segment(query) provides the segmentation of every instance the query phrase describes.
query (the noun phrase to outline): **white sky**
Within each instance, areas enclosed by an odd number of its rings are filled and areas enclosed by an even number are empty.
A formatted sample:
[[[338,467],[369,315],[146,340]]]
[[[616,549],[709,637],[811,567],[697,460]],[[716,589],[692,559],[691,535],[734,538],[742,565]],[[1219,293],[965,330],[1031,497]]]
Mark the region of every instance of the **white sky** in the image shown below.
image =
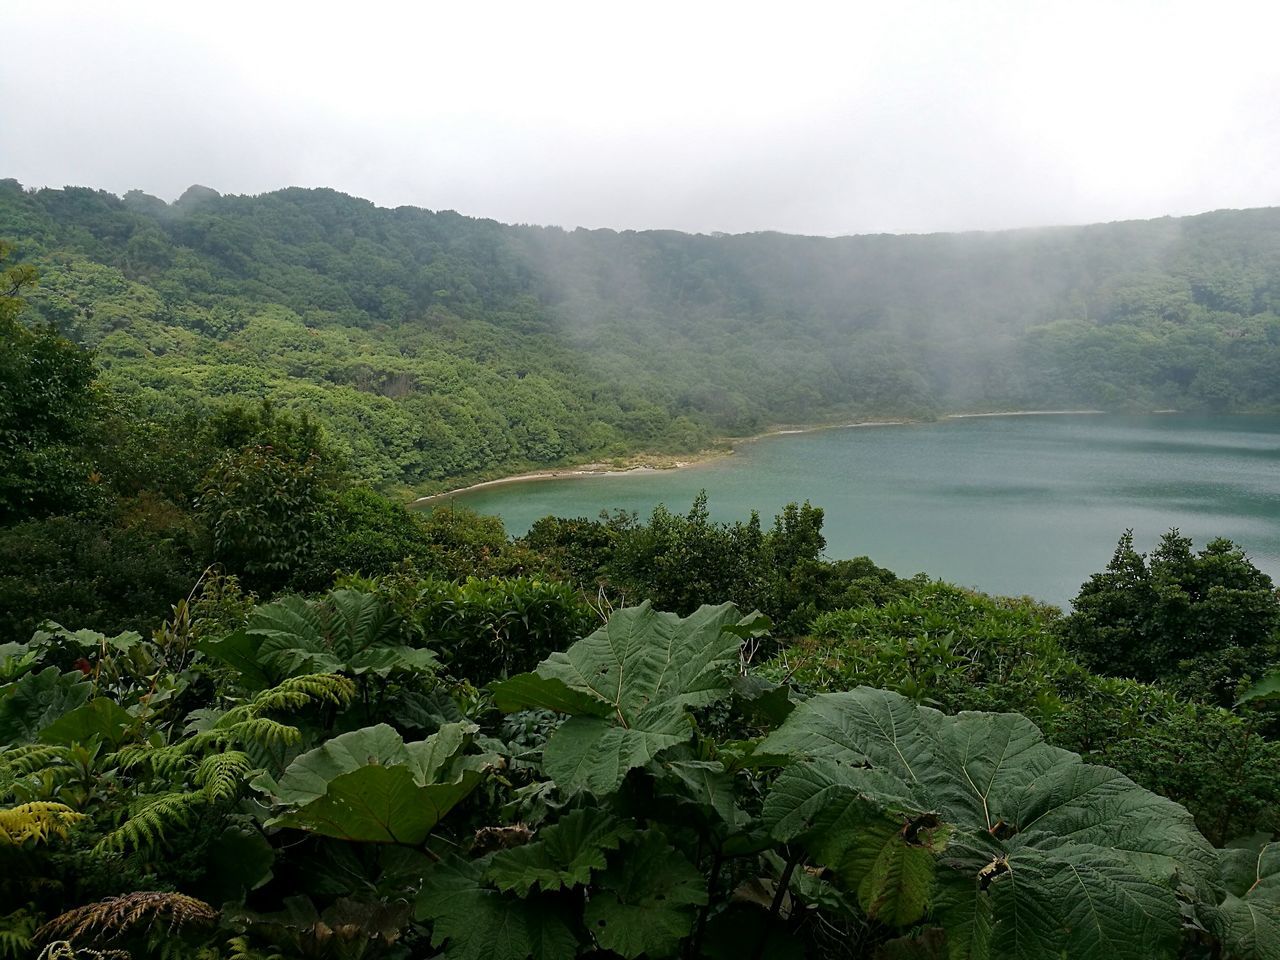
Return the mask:
[[[289,185],[330,186],[389,206],[409,204],[516,222],[734,232],[765,229],[824,234],[950,230],[1098,221],[1280,203],[1280,3],[990,0],[845,2],[592,2],[286,3],[12,0],[4,5],[4,51],[0,62],[0,173],[31,185],[88,185],[122,193],[134,186],[170,200],[195,181],[229,193],[257,193]]]

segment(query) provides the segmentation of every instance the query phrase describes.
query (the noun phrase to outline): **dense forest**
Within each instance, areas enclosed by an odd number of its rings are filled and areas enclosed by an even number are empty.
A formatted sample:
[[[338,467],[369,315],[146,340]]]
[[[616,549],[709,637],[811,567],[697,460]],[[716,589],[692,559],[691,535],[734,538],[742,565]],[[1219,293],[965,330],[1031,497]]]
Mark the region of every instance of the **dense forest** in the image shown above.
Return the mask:
[[[1280,960],[1280,594],[1237,545],[1219,538],[1198,547],[1173,530],[1146,556],[1123,534],[1109,565],[1082,585],[1069,611],[896,574],[865,558],[827,559],[821,507],[792,503],[771,521],[713,522],[703,496],[686,511],[544,519],[513,540],[497,519],[447,507],[416,514],[373,488],[337,432],[284,402],[250,396],[158,412],[57,329],[25,322],[39,271],[10,260],[0,277],[0,745],[0,957],[75,960],[410,960],[702,960]]]
[[[1262,211],[1072,230],[952,237],[821,239],[550,231],[370,205],[321,190],[232,199],[195,189],[177,204],[77,190],[27,192],[1,187],[0,336],[0,957],[208,960],[703,960],[1280,960],[1280,594],[1236,543],[1168,535],[1147,555],[1122,531],[1111,563],[1083,584],[1068,611],[826,556],[821,507],[793,503],[772,519],[712,522],[704,495],[686,510],[539,520],[522,538],[465,509],[406,510],[396,488],[540,462],[696,445],[778,420],[1022,404],[1274,406],[1276,212]]]
[[[947,412],[1028,408],[1275,410],[1280,403],[1280,209],[1225,211],[1186,218],[980,234],[822,238],[764,234],[721,236],[513,226],[414,208],[387,209],[329,190],[290,189],[251,198],[194,186],[172,205],[134,190],[122,198],[85,188],[25,190],[13,180],[0,182],[0,236],[40,272],[40,284],[26,291],[25,325],[46,324],[95,352],[105,385],[143,417],[210,416],[232,401],[267,398],[279,411],[310,416],[357,477],[384,489],[435,490],[447,482],[544,464],[614,457],[637,451],[696,450],[723,436],[754,433],[770,425],[882,416],[927,417]]]

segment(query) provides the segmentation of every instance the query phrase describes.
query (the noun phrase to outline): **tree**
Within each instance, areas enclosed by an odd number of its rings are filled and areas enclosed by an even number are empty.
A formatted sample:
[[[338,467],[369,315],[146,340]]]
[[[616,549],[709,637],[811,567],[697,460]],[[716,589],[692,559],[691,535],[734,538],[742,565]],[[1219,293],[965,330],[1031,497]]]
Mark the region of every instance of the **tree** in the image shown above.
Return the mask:
[[[214,559],[257,589],[272,590],[285,586],[295,571],[306,567],[316,551],[328,511],[330,495],[321,458],[314,452],[301,461],[278,452],[271,445],[256,445],[227,453],[217,461],[203,483],[196,508],[212,534]]]
[[[1064,640],[1090,667],[1107,674],[1129,676],[1145,681],[1181,679],[1188,693],[1229,705],[1241,680],[1255,676],[1276,657],[1277,630],[1280,626],[1280,602],[1271,579],[1250,562],[1243,550],[1226,538],[1213,539],[1196,555],[1191,540],[1170,529],[1149,557],[1134,550],[1132,531],[1125,531],[1106,570],[1089,578],[1074,601],[1074,612],[1062,622]]]
[[[0,476],[0,523],[20,521],[74,509],[91,499],[95,471],[83,445],[98,417],[98,399],[94,386],[96,370],[91,354],[60,335],[51,327],[33,331],[18,320],[24,304],[19,295],[36,283],[36,271],[28,265],[16,265],[0,272],[0,355],[0,461],[6,465]],[[0,242],[0,268],[11,248]]]

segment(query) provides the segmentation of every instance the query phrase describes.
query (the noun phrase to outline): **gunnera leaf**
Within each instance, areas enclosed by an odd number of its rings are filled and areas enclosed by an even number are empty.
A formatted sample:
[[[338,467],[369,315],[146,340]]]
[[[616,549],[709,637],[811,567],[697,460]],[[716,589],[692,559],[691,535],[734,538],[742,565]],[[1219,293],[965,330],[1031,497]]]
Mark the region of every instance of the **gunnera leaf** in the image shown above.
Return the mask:
[[[761,744],[760,753],[789,755],[794,763],[780,774],[766,799],[762,818],[778,840],[802,842],[815,860],[867,894],[866,848],[883,835],[884,816],[894,817],[902,829],[886,841],[897,846],[921,846],[921,825],[937,830],[923,843],[935,865],[935,889],[925,900],[959,944],[955,955],[969,958],[1068,956],[1082,960],[1151,960],[1175,955],[1181,922],[1175,888],[1185,882],[1207,893],[1216,888],[1216,856],[1183,807],[1143,789],[1115,770],[1083,763],[1078,755],[1047,745],[1032,722],[1016,714],[963,713],[951,718],[885,691],[860,688],[850,692],[819,695],[798,706],[781,727]],[[918,883],[904,884],[888,917],[901,924],[919,913]],[[923,876],[924,855],[913,852],[909,872]]]
[[[1280,843],[1270,841],[1270,836],[1264,834],[1231,844],[1220,852],[1221,872],[1226,889],[1226,898],[1209,912],[1209,926],[1225,946],[1227,955],[1235,960],[1280,960]]]
[[[707,904],[706,881],[702,873],[656,831],[645,831],[637,841],[613,856],[609,869],[599,875],[584,916],[588,931],[602,947],[631,960],[643,955],[654,958],[670,956],[691,931],[695,915],[693,907]]]
[[[295,759],[277,783],[264,776],[254,782],[279,805],[289,809],[269,822],[347,840],[417,845],[424,841],[436,824],[483,780],[477,759],[462,756],[476,728],[472,724],[448,724],[424,741],[406,744],[392,727],[382,724],[346,733]]]
[[[589,883],[592,871],[606,869],[606,850],[615,850],[632,831],[605,812],[593,807],[569,812],[558,822],[539,831],[538,839],[533,842],[495,853],[486,876],[502,891],[513,891],[523,897],[536,888],[548,891]]]
[[[531,708],[548,709],[571,715],[544,746],[544,770],[567,795],[583,791],[606,794],[618,788],[628,771],[651,760],[667,748],[688,740],[693,732],[688,710],[725,698],[731,693],[730,676],[736,669],[741,640],[735,631],[742,619],[733,605],[704,606],[686,618],[654,611],[648,603],[618,611],[598,631],[544,660],[533,673],[523,674],[492,686],[496,703],[507,712]]]
[[[487,860],[467,861],[451,858],[433,866],[425,877],[415,905],[415,919],[432,921],[432,947],[443,947],[445,960],[573,960],[578,954],[579,939],[563,905],[554,899],[537,895],[525,900],[495,890],[484,883]]]

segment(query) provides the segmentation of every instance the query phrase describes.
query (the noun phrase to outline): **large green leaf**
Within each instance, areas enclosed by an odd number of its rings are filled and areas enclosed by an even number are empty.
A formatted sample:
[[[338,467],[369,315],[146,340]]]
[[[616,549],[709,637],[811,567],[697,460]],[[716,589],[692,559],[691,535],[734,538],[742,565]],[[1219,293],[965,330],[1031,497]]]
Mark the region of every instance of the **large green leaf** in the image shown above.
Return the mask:
[[[110,698],[98,697],[65,714],[41,730],[40,740],[47,743],[68,745],[74,743],[85,743],[95,737],[113,746],[118,746],[125,734],[137,721]]]
[[[1182,807],[1143,789],[1114,770],[1084,764],[1078,755],[1046,745],[1033,723],[1018,715],[964,713],[950,718],[888,692],[861,688],[851,692],[820,695],[798,706],[784,724],[761,744],[760,753],[790,755],[796,762],[781,773],[765,801],[764,820],[778,840],[802,842],[816,861],[835,869],[846,883],[858,882],[863,905],[898,923],[911,923],[931,901],[954,939],[953,955],[959,958],[1068,956],[1082,960],[1149,960],[1173,954],[1181,924],[1175,886],[1187,882],[1206,892],[1216,885],[1216,856]],[[901,831],[884,843],[884,816],[896,817]],[[931,888],[925,867],[942,888],[925,903],[918,894]],[[937,830],[949,835],[944,849]]]
[[[667,748],[690,739],[692,729],[687,710],[727,697],[731,690],[729,678],[737,664],[741,640],[735,631],[742,618],[732,605],[704,606],[687,618],[656,612],[647,604],[618,611],[596,632],[543,661],[536,671],[493,685],[495,700],[506,712],[534,707],[572,714],[544,747],[544,768],[562,790],[570,794],[585,790],[602,795],[616,789],[628,771],[649,761]]]
[[[494,854],[487,876],[500,890],[513,891],[522,896],[539,887],[546,892],[571,886],[588,884],[593,870],[603,870],[606,866],[606,850],[615,850],[630,831],[608,814],[596,808],[588,808],[567,813],[559,822],[540,830],[537,841]]]
[[[1220,851],[1222,874],[1227,893],[1224,901],[1211,911],[1209,925],[1224,945],[1227,956],[1236,960],[1280,960],[1280,843],[1270,841],[1269,835],[1260,835]]]
[[[296,828],[348,840],[416,845],[424,841],[436,824],[483,780],[477,759],[461,756],[476,727],[461,723],[447,725],[424,741],[406,744],[395,730],[386,724],[356,730],[333,739],[292,761],[278,783],[264,776],[254,782],[285,810],[269,824]]]
[[[430,672],[439,664],[432,652],[426,649],[410,647],[400,642],[399,619],[390,605],[377,596],[353,589],[338,589],[316,602],[292,595],[254,609],[244,629],[218,641],[205,642],[200,649],[246,673],[252,685],[261,685],[266,674],[278,678],[318,673],[378,674],[383,677],[393,671]]]
[[[1280,698],[1280,671],[1272,673],[1250,686],[1242,693],[1237,701],[1237,705],[1256,699],[1262,699],[1267,700]]]
[[[551,898],[536,896],[524,901],[483,885],[486,860],[468,862],[452,858],[436,865],[427,873],[416,901],[415,915],[418,920],[432,920],[432,946],[444,948],[443,956],[449,960],[573,960],[578,954],[578,938],[562,905]]]
[[[585,920],[589,931],[601,946],[631,960],[642,955],[655,958],[672,955],[692,928],[695,906],[707,904],[706,880],[700,871],[668,843],[664,836],[654,830],[641,835],[637,843],[614,856],[609,869],[600,875],[585,912]]]
[[[26,674],[15,681],[0,687],[0,746],[24,744],[34,741],[40,732],[66,714],[86,703],[94,687],[78,672],[63,673],[56,667],[50,666],[39,672]]]

